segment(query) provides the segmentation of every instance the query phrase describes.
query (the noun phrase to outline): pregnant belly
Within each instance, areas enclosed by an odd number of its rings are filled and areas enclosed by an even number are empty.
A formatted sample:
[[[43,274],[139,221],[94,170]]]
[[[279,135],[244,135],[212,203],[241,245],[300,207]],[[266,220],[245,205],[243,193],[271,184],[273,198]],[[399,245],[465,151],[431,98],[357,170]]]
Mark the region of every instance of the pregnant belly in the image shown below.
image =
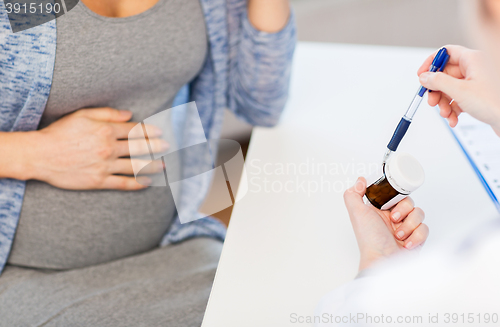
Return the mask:
[[[59,189],[38,181],[28,181],[20,219],[8,264],[39,268],[58,269],[72,269],[107,262],[147,251],[157,246],[170,225],[175,211],[172,195],[168,187],[154,188],[131,192],[119,191],[71,191]]]

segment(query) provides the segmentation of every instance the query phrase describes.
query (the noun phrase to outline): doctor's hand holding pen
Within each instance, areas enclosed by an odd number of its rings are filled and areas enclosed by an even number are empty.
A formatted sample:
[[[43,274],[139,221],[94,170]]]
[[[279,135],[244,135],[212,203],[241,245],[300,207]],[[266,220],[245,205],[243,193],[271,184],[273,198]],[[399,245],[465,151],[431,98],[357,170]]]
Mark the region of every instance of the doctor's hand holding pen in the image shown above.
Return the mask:
[[[440,115],[448,120],[451,127],[455,127],[458,122],[458,116],[463,112],[468,113],[475,118],[492,126],[495,132],[500,136],[500,91],[499,77],[493,75],[489,59],[483,52],[469,49],[461,46],[447,45],[446,47],[450,56],[449,62],[443,72],[432,73],[426,71],[433,60],[435,53],[427,58],[418,71],[421,84],[434,92],[428,94],[428,103],[432,106],[439,105]]]

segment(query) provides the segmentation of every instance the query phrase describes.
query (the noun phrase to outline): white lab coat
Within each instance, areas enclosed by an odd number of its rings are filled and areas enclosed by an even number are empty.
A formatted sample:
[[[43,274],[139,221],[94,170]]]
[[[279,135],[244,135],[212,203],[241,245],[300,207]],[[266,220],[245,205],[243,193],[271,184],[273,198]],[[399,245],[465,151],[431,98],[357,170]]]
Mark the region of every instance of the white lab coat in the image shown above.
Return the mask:
[[[317,327],[336,326],[470,326],[500,326],[500,219],[474,232],[469,237],[444,247],[427,250],[418,257],[407,255],[391,258],[364,272],[354,280],[326,295],[319,304],[313,318]]]

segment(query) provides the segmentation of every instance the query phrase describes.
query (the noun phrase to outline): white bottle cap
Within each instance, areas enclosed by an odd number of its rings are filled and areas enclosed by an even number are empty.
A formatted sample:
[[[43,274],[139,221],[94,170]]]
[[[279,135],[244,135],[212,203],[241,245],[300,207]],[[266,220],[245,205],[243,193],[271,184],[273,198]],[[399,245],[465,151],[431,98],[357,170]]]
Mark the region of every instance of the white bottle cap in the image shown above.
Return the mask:
[[[409,194],[419,188],[424,182],[425,178],[425,174],[423,169],[419,162],[412,156],[406,153],[395,153],[388,161],[385,166],[385,174],[389,182],[394,189],[400,193],[405,194]]]

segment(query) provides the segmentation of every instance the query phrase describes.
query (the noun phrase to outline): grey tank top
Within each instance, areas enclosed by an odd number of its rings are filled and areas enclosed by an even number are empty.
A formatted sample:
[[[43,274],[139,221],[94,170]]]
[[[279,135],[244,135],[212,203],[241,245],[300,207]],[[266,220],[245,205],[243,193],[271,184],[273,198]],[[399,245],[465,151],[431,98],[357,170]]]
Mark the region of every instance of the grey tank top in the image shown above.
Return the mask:
[[[39,128],[45,127],[62,116],[82,108],[108,107],[131,110],[133,114],[133,121],[139,122],[156,113],[172,106],[173,99],[182,86],[192,80],[200,71],[205,61],[208,47],[204,17],[199,0],[160,0],[152,8],[138,15],[124,18],[108,18],[94,13],[81,2],[71,11],[57,19],[57,47],[52,88]],[[69,269],[102,263],[150,250],[158,245],[171,223],[175,210],[171,193],[169,188],[154,187],[139,191],[72,191],[60,189],[39,181],[28,181],[19,223],[8,263],[22,266],[55,269]]]

